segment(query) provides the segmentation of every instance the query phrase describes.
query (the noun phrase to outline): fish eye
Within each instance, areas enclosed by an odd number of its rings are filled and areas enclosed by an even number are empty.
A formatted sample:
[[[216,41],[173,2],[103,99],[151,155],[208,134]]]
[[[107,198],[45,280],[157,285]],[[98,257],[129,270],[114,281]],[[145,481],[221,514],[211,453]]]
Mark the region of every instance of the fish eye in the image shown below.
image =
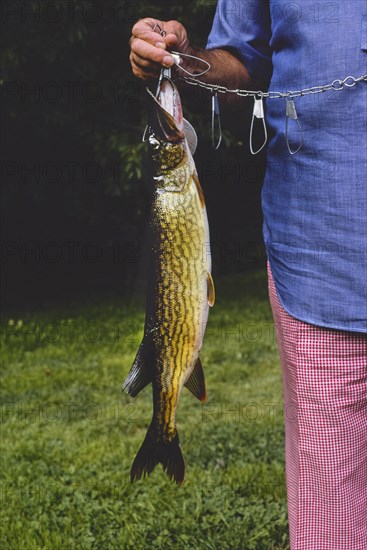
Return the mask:
[[[149,143],[152,148],[156,150],[158,150],[160,147],[160,143],[154,136],[150,136],[149,139]]]

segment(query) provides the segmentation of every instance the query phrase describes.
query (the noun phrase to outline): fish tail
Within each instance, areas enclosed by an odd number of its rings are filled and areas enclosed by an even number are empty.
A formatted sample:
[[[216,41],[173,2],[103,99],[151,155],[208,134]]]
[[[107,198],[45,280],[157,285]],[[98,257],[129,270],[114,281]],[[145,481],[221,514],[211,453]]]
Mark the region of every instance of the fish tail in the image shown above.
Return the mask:
[[[145,438],[136,456],[131,469],[131,481],[137,480],[150,474],[157,464],[161,463],[164,470],[170,479],[175,481],[179,485],[183,484],[185,470],[185,466],[177,432],[172,440],[167,442],[158,440],[153,436],[156,432],[153,421],[148,430]]]

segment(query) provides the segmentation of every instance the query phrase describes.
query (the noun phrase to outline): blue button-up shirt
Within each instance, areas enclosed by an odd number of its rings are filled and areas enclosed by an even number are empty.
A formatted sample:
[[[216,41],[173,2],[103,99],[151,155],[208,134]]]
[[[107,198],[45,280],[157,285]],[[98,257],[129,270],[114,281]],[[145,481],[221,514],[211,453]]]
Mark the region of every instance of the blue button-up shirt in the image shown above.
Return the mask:
[[[367,332],[367,97],[367,82],[361,81],[353,87],[294,99],[303,134],[303,147],[293,157],[286,148],[286,132],[285,99],[267,99],[266,120],[269,136],[267,169],[262,194],[265,244],[280,301],[287,312],[298,319],[320,326],[351,331]],[[269,90],[286,91],[327,84],[350,75],[357,77],[367,72],[367,5],[365,0],[350,0],[327,2],[304,1],[295,3],[283,0],[258,1],[219,0],[207,48],[228,48],[239,57],[255,80],[270,83]],[[297,148],[300,137],[294,120],[289,127],[290,147]]]

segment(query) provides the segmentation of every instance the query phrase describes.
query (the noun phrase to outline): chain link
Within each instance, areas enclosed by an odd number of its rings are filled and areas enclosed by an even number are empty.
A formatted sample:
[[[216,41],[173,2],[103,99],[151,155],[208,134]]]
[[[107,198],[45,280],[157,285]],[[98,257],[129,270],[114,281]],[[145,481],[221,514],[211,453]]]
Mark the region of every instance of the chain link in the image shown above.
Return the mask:
[[[205,83],[194,77],[179,76],[181,77],[179,78],[185,80],[187,84],[200,87],[208,90],[214,93],[233,93],[239,96],[248,96],[261,99],[264,98],[272,99],[279,98],[291,98],[314,94],[322,93],[330,90],[339,91],[345,87],[350,88],[355,86],[358,82],[363,81],[367,82],[367,73],[358,77],[348,76],[343,79],[336,79],[331,83],[324,85],[319,85],[299,90],[287,91],[288,92],[271,91],[265,92],[258,90],[229,89],[224,86],[213,84]]]

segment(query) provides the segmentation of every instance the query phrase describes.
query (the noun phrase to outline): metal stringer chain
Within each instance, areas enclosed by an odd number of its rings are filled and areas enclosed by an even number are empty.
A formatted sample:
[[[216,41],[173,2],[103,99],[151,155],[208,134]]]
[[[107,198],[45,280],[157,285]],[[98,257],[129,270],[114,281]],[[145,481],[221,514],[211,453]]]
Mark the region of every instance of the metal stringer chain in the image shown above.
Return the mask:
[[[361,81],[367,81],[367,73],[358,77],[348,76],[343,79],[336,79],[332,82],[328,84],[314,86],[297,90],[292,90],[284,92],[276,91],[271,91],[265,92],[258,90],[230,89],[220,85],[207,83],[201,81],[193,77],[179,76],[183,79],[190,85],[197,86],[208,90],[213,93],[232,93],[243,96],[261,97],[267,99],[273,99],[277,98],[284,99],[290,99],[296,97],[300,97],[312,94],[323,93],[331,90],[338,91],[342,90],[344,87],[351,88]]]

